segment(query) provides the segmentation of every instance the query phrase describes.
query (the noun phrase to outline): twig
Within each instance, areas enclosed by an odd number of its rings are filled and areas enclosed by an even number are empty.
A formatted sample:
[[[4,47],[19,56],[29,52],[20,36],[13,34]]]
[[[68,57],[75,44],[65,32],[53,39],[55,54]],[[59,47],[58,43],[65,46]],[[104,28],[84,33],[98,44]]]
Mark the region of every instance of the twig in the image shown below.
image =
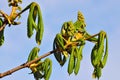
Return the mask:
[[[14,5],[12,8],[11,15],[9,16],[1,10],[0,11],[1,16],[0,14],[0,16],[5,18],[6,19],[3,24],[3,26],[0,26],[0,31],[1,31],[5,28],[8,23],[7,21],[6,23],[7,18],[13,16],[12,12],[13,14],[16,10],[16,6],[14,9]],[[16,15],[15,17],[14,15],[14,20],[13,21],[24,12],[28,9],[29,9],[30,5],[28,6],[20,12],[17,14]]]
[[[4,21],[2,26],[0,26],[0,31],[2,31],[5,27],[7,24],[7,23],[8,22]],[[7,18],[8,15],[2,11],[0,10],[1,17]]]
[[[29,62],[24,63],[14,68],[2,73],[0,73],[0,78],[2,78],[6,76],[10,75],[15,72],[21,69],[26,68],[27,68],[32,64],[42,59],[43,58],[44,58],[52,54],[58,50],[54,50],[52,51],[48,51],[50,52],[46,53],[43,55]]]
[[[0,73],[0,78],[2,78],[11,74],[21,69],[25,68],[29,68],[30,65],[42,59],[43,58],[47,57],[48,56],[57,51],[58,50],[54,50],[52,51],[51,51],[47,53],[46,53],[43,55],[29,62],[24,63],[14,68],[2,73]],[[100,33],[93,35],[87,38],[84,39],[87,40],[98,35]],[[79,42],[74,43],[77,45],[78,43]]]
[[[2,31],[5,27],[7,25],[6,21],[1,27],[0,25],[0,31]]]

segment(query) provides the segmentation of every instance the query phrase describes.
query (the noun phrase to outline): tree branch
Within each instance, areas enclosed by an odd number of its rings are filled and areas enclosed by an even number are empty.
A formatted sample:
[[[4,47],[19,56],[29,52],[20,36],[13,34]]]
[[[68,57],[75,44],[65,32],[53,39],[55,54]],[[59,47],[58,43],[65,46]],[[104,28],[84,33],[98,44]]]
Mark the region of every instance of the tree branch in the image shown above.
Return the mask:
[[[58,50],[52,50],[54,51],[49,51],[49,52],[44,54],[41,56],[29,62],[24,63],[12,69],[2,73],[0,73],[0,78],[2,78],[6,76],[10,75],[15,72],[21,69],[25,68],[29,68],[30,65],[42,59],[43,58],[44,58],[52,54]]]
[[[25,68],[29,68],[30,65],[42,59],[43,58],[44,58],[52,54],[57,51],[58,51],[57,48],[56,50],[50,51],[49,52],[44,54],[37,58],[29,62],[24,63],[12,69],[2,73],[0,73],[0,78],[2,78],[6,76],[10,75],[15,72],[21,69]],[[100,33],[93,35],[85,39],[86,40],[87,40],[98,35]],[[76,44],[78,44],[77,42]]]

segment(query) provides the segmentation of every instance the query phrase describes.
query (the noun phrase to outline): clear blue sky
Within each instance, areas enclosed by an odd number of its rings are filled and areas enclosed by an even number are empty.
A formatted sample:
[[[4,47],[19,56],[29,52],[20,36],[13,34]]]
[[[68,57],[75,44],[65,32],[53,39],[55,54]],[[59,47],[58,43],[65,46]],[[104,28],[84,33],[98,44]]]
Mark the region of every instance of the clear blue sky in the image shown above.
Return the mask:
[[[42,43],[40,47],[41,49],[39,55],[41,55],[51,50],[52,50],[52,46],[53,40],[55,36],[60,30],[62,24],[66,21],[71,21],[69,20],[75,21],[77,17],[77,12],[80,11],[84,14],[86,21],[87,26],[86,29],[87,29],[89,33],[93,34],[97,33],[101,30],[103,30],[107,32],[109,40],[109,56],[107,64],[103,70],[101,79],[99,80],[118,80],[120,75],[119,76],[120,68],[120,62],[119,64],[120,56],[119,52],[120,46],[120,42],[119,44],[120,39],[119,35],[120,35],[120,7],[120,0],[70,0],[23,0],[22,8],[23,8],[31,2],[34,1],[39,3],[40,4],[43,16],[44,24],[45,28],[44,35]],[[6,27],[5,32],[5,41],[4,45],[0,48],[0,72],[3,72],[19,65],[25,62],[30,51],[36,44],[34,41],[34,35],[31,40],[27,38],[26,26],[28,11],[21,15],[22,16],[20,20],[22,24],[18,26],[16,26]],[[53,61],[53,69],[52,74],[50,80],[92,80],[92,76],[93,68],[91,64],[90,57],[91,50],[93,46],[93,44],[87,42],[83,52],[83,59],[81,63],[81,68],[78,75],[76,76],[73,74],[69,76],[67,72],[67,64],[68,66],[67,62],[64,67],[60,67],[53,55],[49,56]],[[26,68],[16,72],[9,76],[3,78],[0,80],[22,80],[20,79],[29,80],[34,80],[32,75],[27,74],[31,72],[30,70]],[[5,12],[9,14],[11,8],[8,8],[7,4],[7,0],[4,0],[0,2],[0,10],[4,10]]]

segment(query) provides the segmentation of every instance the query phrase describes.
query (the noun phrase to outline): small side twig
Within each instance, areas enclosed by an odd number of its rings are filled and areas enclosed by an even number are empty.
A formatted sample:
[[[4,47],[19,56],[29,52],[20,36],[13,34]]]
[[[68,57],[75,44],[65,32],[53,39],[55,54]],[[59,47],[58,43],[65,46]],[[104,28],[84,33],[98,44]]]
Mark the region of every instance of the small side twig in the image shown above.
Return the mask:
[[[4,17],[6,19],[3,24],[3,26],[0,26],[0,31],[1,31],[5,28],[8,23],[7,21],[6,23],[6,21],[8,17],[12,17],[13,16],[13,12],[14,14],[16,10],[16,6],[14,9],[14,5],[12,8],[11,15],[9,16],[1,10],[0,11],[0,15],[1,13],[0,17]],[[20,12],[15,15],[14,16],[14,20],[13,21],[24,12],[28,9],[29,9],[29,6],[31,5],[28,6]]]
[[[0,73],[0,78],[2,78],[6,76],[10,75],[15,72],[21,69],[26,68],[27,68],[32,64],[42,59],[43,58],[44,58],[52,54],[58,50],[52,50],[54,51],[49,51],[49,52],[33,60],[29,62],[24,63],[12,69],[2,73]]]
[[[1,27],[0,25],[0,31],[2,31],[5,27],[7,25],[6,21]]]

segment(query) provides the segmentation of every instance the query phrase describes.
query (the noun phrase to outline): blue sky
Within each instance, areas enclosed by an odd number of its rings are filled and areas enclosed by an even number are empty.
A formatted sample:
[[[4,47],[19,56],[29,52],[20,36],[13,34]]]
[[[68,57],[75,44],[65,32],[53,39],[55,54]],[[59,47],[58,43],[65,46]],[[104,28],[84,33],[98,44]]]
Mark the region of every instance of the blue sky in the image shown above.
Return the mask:
[[[109,55],[107,64],[103,70],[101,79],[99,80],[117,80],[119,79],[120,65],[119,61],[120,59],[119,49],[120,47],[119,43],[120,39],[119,35],[120,35],[120,8],[120,1],[118,0],[98,0],[100,1],[92,0],[43,0],[23,0],[22,8],[23,8],[31,2],[34,1],[39,3],[42,11],[44,23],[45,31],[44,30],[44,35],[42,43],[40,47],[40,51],[39,55],[41,55],[51,50],[52,50],[52,46],[53,40],[55,36],[59,31],[60,33],[61,25],[66,21],[75,21],[77,17],[77,12],[80,11],[84,14],[86,21],[87,26],[86,29],[87,29],[89,33],[93,34],[97,33],[101,30],[103,30],[107,32],[109,40]],[[5,41],[4,45],[0,48],[0,72],[3,72],[19,65],[25,62],[30,51],[36,44],[34,40],[34,36],[30,39],[27,38],[26,26],[28,10],[26,12],[22,14],[22,16],[20,20],[22,24],[21,25],[17,26],[6,27],[5,32]],[[67,72],[67,64],[68,66],[67,62],[64,67],[60,67],[53,55],[49,56],[53,61],[53,69],[52,74],[50,80],[93,80],[91,76],[92,74],[93,68],[90,61],[90,52],[93,46],[94,45],[88,42],[87,42],[85,47],[83,51],[83,59],[81,63],[81,67],[78,75],[76,76],[73,74],[69,76]],[[16,72],[9,76],[3,78],[0,80],[18,80],[22,79],[29,80],[34,80],[33,76],[28,74],[28,73],[32,72],[27,68]],[[7,0],[4,0],[0,2],[0,10],[4,10],[5,12],[9,14],[10,13],[10,9],[12,9],[7,6]]]

